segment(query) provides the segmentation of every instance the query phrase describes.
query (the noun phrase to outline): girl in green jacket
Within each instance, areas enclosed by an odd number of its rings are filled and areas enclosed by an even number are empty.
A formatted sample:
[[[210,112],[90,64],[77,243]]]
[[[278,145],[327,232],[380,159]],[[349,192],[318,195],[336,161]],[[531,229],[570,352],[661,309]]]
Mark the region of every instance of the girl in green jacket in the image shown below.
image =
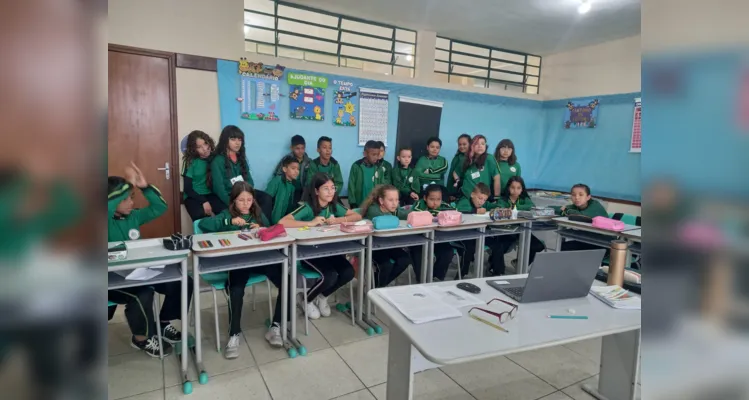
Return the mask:
[[[521,176],[521,168],[519,162],[518,164],[514,144],[510,139],[502,139],[496,147],[494,156],[497,162],[501,178],[501,185],[502,195],[506,194],[507,183],[512,176]]]
[[[459,136],[457,141],[458,149],[450,164],[450,168],[447,180],[447,189],[451,197],[459,197],[460,188],[463,172],[463,165],[467,154],[470,148],[470,144],[472,139],[470,135],[464,133]]]

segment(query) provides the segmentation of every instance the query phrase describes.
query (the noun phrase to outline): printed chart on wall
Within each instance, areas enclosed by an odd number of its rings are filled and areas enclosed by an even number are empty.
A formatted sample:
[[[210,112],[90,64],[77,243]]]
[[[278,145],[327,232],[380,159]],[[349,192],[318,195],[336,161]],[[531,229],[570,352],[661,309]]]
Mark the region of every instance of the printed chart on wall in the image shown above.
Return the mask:
[[[238,71],[241,76],[240,97],[236,100],[240,102],[241,118],[250,120],[279,121],[278,113],[279,101],[281,96],[280,89],[280,80],[284,73],[285,67],[278,65],[273,67],[269,66],[264,66],[263,63],[256,63],[248,62],[246,58],[241,58],[239,62]]]
[[[598,115],[599,103],[598,99],[593,99],[571,102],[573,101],[567,102],[567,110],[565,111],[564,126],[567,129],[594,128],[598,125]]]
[[[360,88],[360,116],[358,140],[360,146],[365,145],[367,141],[371,140],[380,141],[387,144],[388,120],[388,110],[389,102],[388,97],[389,91],[384,90]]]
[[[632,131],[630,152],[640,153],[642,144],[641,127],[641,98],[635,98],[634,113]]]
[[[324,121],[324,110],[325,90],[328,84],[328,77],[291,72],[287,74],[287,79],[289,86],[290,118],[296,119]]]
[[[333,111],[334,111],[334,117],[333,124],[337,126],[343,126],[350,127],[357,126],[358,122],[358,107],[356,103],[357,97],[357,91],[352,82],[337,80],[333,80],[332,84],[335,89],[335,95]]]

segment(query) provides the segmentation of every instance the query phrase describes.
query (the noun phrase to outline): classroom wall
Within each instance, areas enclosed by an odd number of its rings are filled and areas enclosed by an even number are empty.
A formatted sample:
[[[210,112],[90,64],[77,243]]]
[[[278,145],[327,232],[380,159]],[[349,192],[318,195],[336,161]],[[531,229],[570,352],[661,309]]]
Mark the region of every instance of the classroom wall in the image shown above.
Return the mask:
[[[540,91],[544,100],[563,99],[593,95],[597,96],[624,93],[639,92],[641,88],[641,36],[637,35],[631,37],[580,48],[566,52],[545,56],[542,61]]]

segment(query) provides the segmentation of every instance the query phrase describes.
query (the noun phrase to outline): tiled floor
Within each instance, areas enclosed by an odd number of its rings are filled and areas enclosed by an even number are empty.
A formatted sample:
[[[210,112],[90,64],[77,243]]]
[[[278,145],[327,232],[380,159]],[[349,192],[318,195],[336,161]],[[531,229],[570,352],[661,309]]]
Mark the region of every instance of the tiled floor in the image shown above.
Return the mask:
[[[216,351],[212,296],[208,293],[202,293],[203,354],[205,366],[210,376],[208,384],[201,385],[194,381],[192,395],[183,395],[179,377],[179,357],[171,355],[162,361],[148,357],[129,346],[129,331],[121,314],[121,307],[109,325],[109,398],[134,400],[181,399],[261,399],[326,400],[331,399],[364,400],[385,400],[388,329],[385,325],[383,334],[369,337],[360,329],[351,326],[350,320],[333,309],[333,316],[310,322],[309,336],[305,336],[303,319],[296,325],[301,339],[308,349],[308,356],[289,359],[283,350],[270,348],[264,338],[264,321],[268,314],[267,294],[258,287],[256,311],[252,311],[251,301],[245,304],[242,323],[243,337],[239,358],[229,361]],[[445,399],[580,400],[594,399],[580,389],[581,383],[597,383],[601,340],[597,339],[567,345],[426,371],[414,377],[414,398],[436,400]],[[221,345],[226,345],[227,307],[223,295],[218,295]],[[196,375],[191,363],[189,376],[195,381]],[[251,300],[248,289],[246,299]]]

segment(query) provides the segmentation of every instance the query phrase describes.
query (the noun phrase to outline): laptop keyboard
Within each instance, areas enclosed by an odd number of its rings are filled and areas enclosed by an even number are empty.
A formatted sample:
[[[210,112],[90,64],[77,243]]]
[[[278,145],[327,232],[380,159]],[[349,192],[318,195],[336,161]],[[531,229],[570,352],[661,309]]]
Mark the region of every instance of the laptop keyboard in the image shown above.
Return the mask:
[[[524,287],[513,287],[511,288],[504,288],[504,290],[507,294],[516,299],[520,299],[522,296],[524,289]]]

